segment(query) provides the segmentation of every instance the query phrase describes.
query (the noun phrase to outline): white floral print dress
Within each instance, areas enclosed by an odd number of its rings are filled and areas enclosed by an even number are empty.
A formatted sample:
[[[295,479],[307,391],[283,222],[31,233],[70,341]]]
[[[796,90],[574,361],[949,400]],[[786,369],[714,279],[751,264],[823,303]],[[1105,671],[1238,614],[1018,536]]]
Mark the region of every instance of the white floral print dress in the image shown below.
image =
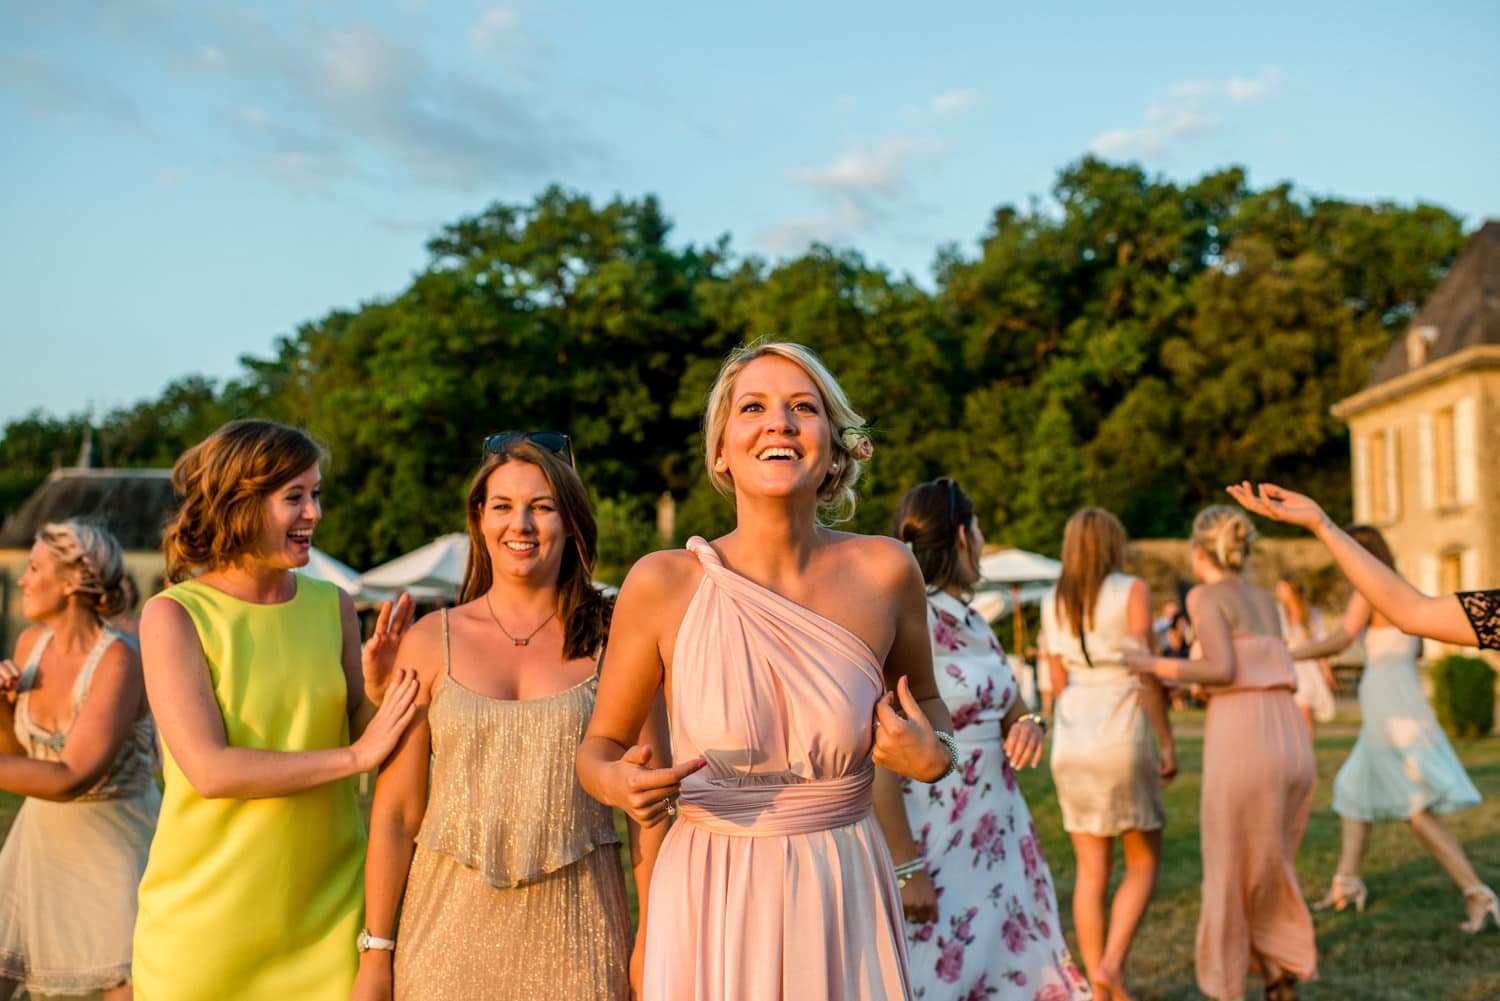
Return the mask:
[[[982,616],[944,591],[929,595],[929,620],[938,688],[951,714],[960,751],[960,770],[934,784],[903,782],[907,818],[938,894],[939,920],[935,923],[906,923],[913,997],[927,1001],[1064,1001],[1091,997],[1091,990],[1070,956],[1063,937],[1053,883],[1032,819],[1002,746],[1001,721],[1018,694],[1018,686],[1003,651]]]

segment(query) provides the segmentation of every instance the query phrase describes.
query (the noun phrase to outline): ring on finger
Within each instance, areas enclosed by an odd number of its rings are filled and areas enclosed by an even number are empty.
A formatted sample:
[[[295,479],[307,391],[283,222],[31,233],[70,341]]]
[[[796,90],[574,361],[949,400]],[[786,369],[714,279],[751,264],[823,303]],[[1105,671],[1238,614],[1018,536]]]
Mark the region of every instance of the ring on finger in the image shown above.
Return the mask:
[[[664,797],[662,803],[669,818],[675,818],[678,813],[678,808],[675,802],[669,797]]]

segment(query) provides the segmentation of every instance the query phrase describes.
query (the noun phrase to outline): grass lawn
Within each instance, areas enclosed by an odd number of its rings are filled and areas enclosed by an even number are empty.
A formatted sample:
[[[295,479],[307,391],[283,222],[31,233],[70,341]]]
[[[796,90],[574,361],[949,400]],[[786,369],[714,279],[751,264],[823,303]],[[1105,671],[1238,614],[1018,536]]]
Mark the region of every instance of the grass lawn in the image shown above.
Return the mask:
[[[1372,831],[1364,872],[1371,898],[1364,913],[1315,913],[1321,980],[1302,989],[1305,999],[1368,999],[1372,1001],[1481,1001],[1500,998],[1500,933],[1491,928],[1477,938],[1461,934],[1456,926],[1463,915],[1461,897],[1450,881],[1401,823],[1385,823]],[[1156,897],[1139,934],[1129,966],[1130,983],[1141,1001],[1198,998],[1193,972],[1193,944],[1199,901],[1198,808],[1202,713],[1178,715],[1180,775],[1164,795],[1168,817],[1163,864]],[[1297,862],[1304,893],[1313,898],[1322,894],[1336,865],[1340,824],[1330,808],[1332,777],[1354,742],[1358,719],[1343,716],[1321,730],[1317,745],[1319,785],[1314,812]],[[1456,743],[1456,749],[1486,802],[1448,818],[1482,879],[1500,887],[1500,737]],[[1072,854],[1046,766],[1021,777],[1056,881],[1066,928],[1071,932],[1069,904],[1073,874]],[[0,793],[0,835],[8,830],[19,800]],[[1257,983],[1249,996],[1259,996]]]

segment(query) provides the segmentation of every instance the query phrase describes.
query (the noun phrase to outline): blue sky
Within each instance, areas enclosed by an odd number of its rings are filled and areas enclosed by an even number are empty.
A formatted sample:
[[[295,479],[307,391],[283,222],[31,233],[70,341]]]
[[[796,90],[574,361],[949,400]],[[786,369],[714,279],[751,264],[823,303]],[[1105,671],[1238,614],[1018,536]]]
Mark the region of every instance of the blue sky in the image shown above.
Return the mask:
[[[995,206],[1046,197],[1059,168],[1090,151],[1182,179],[1238,162],[1258,188],[1289,178],[1307,193],[1441,204],[1476,224],[1500,213],[1500,5],[1491,1],[1219,4],[771,2],[744,4],[529,2],[282,2],[243,7],[142,1],[11,3],[0,6],[0,116],[7,150],[0,158],[0,292],[5,368],[0,423],[39,407],[58,414],[126,405],[187,374],[231,375],[242,353],[262,354],[302,322],[398,292],[425,262],[424,240],[439,226],[499,200],[525,202],[552,181],[603,198],[656,193],[676,224],[674,239],[704,243],[728,232],[737,250],[775,258],[797,254],[813,239],[858,247],[868,258],[926,282],[937,247],[952,241],[971,254]]]

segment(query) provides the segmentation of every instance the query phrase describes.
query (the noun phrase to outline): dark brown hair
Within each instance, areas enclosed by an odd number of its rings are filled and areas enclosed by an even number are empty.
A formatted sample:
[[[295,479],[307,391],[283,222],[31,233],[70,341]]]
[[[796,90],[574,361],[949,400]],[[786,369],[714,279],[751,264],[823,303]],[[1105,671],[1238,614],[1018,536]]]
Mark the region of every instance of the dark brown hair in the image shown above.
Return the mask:
[[[969,495],[950,478],[944,477],[912,487],[903,498],[893,518],[892,531],[896,538],[908,544],[914,553],[928,588],[935,591],[954,585],[968,586],[958,578],[964,556],[959,547],[958,530],[971,525],[976,508]]]
[[[266,420],[248,419],[228,422],[182,455],[173,466],[172,483],[182,502],[164,534],[162,544],[168,581],[176,583],[204,570],[222,566],[252,546],[264,525],[263,499],[325,458],[323,450],[304,431]]]
[[[564,658],[570,661],[595,655],[605,640],[613,605],[593,584],[593,570],[597,555],[597,528],[587,493],[576,471],[559,456],[520,436],[506,441],[498,453],[488,454],[470,484],[467,499],[467,527],[470,545],[466,569],[459,597],[460,602],[473,601],[488,592],[494,578],[490,555],[479,526],[490,474],[509,461],[527,462],[537,467],[549,484],[565,529],[573,544],[564,549],[558,580],[557,614],[564,627]]]
[[[1286,584],[1292,596],[1292,607],[1285,612],[1288,622],[1294,625],[1301,625],[1305,624],[1310,615],[1306,586],[1301,576],[1293,571],[1287,571],[1278,577],[1278,582]]]
[[[1124,562],[1126,535],[1123,525],[1115,515],[1101,508],[1087,507],[1074,513],[1065,525],[1062,552],[1062,568],[1056,585],[1055,608],[1059,618],[1069,626],[1082,642],[1086,631],[1093,626],[1095,608],[1102,584],[1109,574],[1121,570]],[[1091,662],[1085,645],[1084,652],[1086,661]]]
[[[1394,557],[1382,533],[1376,527],[1366,524],[1352,524],[1345,530],[1354,540],[1388,567],[1395,569],[1395,562]]]

